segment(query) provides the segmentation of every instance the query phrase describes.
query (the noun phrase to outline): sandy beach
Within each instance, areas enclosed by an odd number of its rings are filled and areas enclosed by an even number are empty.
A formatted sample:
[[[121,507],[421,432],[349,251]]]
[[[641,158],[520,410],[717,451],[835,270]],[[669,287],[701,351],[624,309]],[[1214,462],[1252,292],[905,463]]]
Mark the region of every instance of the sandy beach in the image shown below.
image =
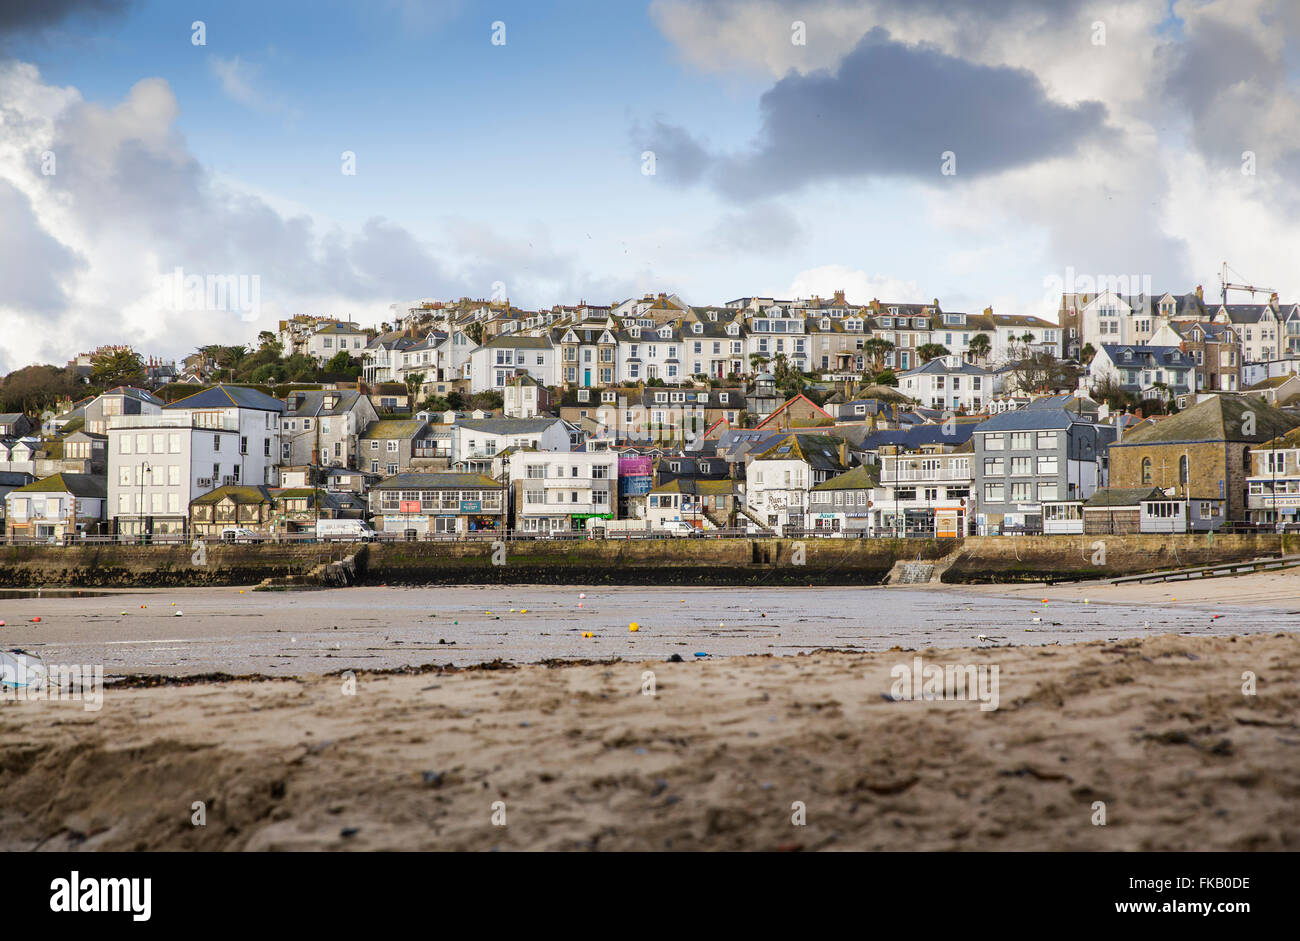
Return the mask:
[[[436,850],[949,849],[1295,850],[1300,847],[1300,724],[1300,637],[1280,634],[1239,638],[1166,636],[1116,643],[919,651],[928,662],[999,666],[1000,704],[993,712],[964,701],[891,701],[891,667],[913,661],[910,651],[742,657],[675,663],[620,662],[357,676],[354,696],[340,676],[110,689],[98,714],[70,702],[0,706],[0,847],[7,849],[432,849]],[[1242,695],[1242,673],[1258,676],[1258,696]],[[803,802],[807,825],[792,824],[795,802]],[[193,825],[194,802],[203,802],[206,826]],[[1097,802],[1105,802],[1106,824],[1094,825]],[[646,670],[653,671],[655,695],[644,695]]]
[[[0,849],[505,849],[951,849],[1292,850],[1300,848],[1300,610],[1300,576],[1282,571],[1186,584],[731,590],[555,587],[402,589],[366,588],[284,594],[198,589],[3,599],[5,645],[38,652],[48,662],[103,663],[109,682],[98,712],[75,702],[0,702]],[[891,671],[918,658],[927,664],[997,668],[997,709],[967,700],[896,701]],[[1245,673],[1256,676],[1256,696],[1242,693]],[[213,672],[251,676],[213,681]]]
[[[990,586],[712,588],[551,586],[543,585],[406,588],[371,586],[331,590],[269,593],[231,588],[195,588],[0,599],[0,647],[30,649],[52,663],[102,664],[108,677],[133,674],[196,675],[212,673],[300,676],[349,669],[377,670],[430,664],[466,666],[501,659],[518,664],[577,659],[653,660],[702,652],[715,656],[794,655],[828,648],[857,651],[974,645],[982,634],[997,643],[1037,645],[1139,639],[1166,632],[1197,636],[1300,630],[1300,575],[1294,570],[1180,585]]]

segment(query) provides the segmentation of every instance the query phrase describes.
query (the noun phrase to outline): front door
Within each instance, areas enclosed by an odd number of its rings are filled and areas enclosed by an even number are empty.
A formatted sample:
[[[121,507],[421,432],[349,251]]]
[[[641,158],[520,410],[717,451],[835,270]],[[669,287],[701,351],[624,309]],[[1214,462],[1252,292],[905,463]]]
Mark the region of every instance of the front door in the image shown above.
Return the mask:
[[[591,370],[588,368],[584,370],[584,379],[583,384],[585,387],[589,387],[592,385],[591,378]]]

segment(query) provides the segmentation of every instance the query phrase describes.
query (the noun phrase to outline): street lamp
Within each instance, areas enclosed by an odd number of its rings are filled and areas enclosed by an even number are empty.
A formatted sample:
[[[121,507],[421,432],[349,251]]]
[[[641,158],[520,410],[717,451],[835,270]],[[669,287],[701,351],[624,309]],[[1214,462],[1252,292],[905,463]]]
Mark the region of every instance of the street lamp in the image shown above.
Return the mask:
[[[143,498],[145,473],[148,472],[151,479],[152,473],[152,466],[146,462],[142,461],[139,465],[138,483],[139,487],[138,518],[138,522],[140,539],[141,545],[145,544],[145,525],[144,502]]]

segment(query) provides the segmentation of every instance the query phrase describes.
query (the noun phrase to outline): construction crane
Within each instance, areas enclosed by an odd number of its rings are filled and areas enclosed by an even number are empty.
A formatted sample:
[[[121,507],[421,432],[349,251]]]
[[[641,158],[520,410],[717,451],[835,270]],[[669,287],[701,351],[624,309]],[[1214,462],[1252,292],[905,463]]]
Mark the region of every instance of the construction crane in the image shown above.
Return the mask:
[[[1221,272],[1221,302],[1227,304],[1226,293],[1228,289],[1249,292],[1253,301],[1256,293],[1265,293],[1269,295],[1276,293],[1272,288],[1254,286],[1250,284],[1229,282],[1227,279],[1229,271],[1241,278],[1239,273],[1229,267],[1225,260]]]

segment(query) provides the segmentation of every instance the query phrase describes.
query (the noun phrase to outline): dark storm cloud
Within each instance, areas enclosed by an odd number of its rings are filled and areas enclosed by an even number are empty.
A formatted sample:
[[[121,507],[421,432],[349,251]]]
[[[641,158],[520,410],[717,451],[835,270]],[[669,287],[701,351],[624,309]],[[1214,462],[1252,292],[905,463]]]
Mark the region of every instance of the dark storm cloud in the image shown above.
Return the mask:
[[[1284,64],[1273,51],[1267,49],[1246,30],[1231,23],[1208,18],[1197,21],[1180,43],[1167,43],[1159,49],[1159,58],[1167,68],[1163,90],[1165,100],[1188,117],[1190,142],[1197,151],[1215,163],[1239,163],[1242,150],[1257,149],[1263,142],[1260,134],[1276,96],[1292,94]]]
[[[0,227],[0,284],[4,285],[0,300],[3,304],[43,317],[61,310],[67,301],[66,282],[75,274],[81,263],[76,255],[42,228],[34,212],[29,198],[6,180],[0,179],[0,218],[5,221]]]
[[[762,124],[755,147],[746,153],[708,156],[708,168],[699,168],[695,142],[678,128],[651,149],[685,156],[686,168],[697,176],[706,175],[720,192],[739,201],[789,191],[820,181],[872,177],[900,177],[940,182],[942,155],[949,150],[955,154],[957,180],[979,177],[1074,152],[1079,144],[1105,133],[1106,108],[1099,101],[1067,106],[1049,100],[1039,80],[1027,70],[974,64],[927,45],[914,46],[894,41],[879,27],[866,35],[834,72],[789,73],[764,94],[760,101]]]
[[[36,32],[55,25],[68,18],[84,13],[102,17],[118,16],[124,13],[132,0],[0,0],[0,35]]]

